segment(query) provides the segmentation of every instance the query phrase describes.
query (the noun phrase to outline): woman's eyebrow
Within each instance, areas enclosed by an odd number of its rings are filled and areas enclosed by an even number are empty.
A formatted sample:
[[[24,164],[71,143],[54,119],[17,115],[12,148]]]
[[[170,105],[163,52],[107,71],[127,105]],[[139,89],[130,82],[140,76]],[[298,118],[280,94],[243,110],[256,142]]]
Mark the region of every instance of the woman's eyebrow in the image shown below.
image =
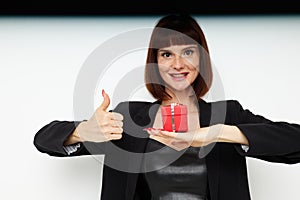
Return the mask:
[[[195,49],[198,47],[195,45],[190,45],[192,46],[188,46],[180,50],[183,51],[184,51],[188,49]],[[158,52],[173,52],[173,50],[171,49],[159,49]]]
[[[172,50],[164,49],[159,49],[158,52],[172,52]]]
[[[158,51],[172,51],[170,49],[160,48],[162,49],[158,49]]]
[[[196,46],[192,45],[194,46],[190,46],[183,49],[181,50],[192,49],[196,49],[198,47]]]

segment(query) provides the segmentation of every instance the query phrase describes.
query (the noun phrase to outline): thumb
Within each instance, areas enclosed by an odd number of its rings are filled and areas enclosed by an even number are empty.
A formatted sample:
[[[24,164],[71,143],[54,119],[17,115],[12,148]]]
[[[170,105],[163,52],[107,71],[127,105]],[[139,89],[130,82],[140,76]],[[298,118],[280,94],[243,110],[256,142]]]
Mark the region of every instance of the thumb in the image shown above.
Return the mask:
[[[110,103],[110,98],[108,94],[104,92],[106,91],[102,90],[102,95],[104,99],[103,100],[103,101],[99,107],[100,110],[107,111],[105,110],[109,107]]]

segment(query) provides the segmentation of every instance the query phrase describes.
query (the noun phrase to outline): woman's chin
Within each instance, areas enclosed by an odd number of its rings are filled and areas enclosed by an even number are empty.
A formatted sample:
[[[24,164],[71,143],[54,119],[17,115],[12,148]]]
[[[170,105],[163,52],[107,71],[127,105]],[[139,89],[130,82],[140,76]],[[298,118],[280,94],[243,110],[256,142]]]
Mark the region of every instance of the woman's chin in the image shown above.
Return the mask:
[[[170,90],[174,92],[183,92],[190,91],[191,88],[190,85],[186,85],[178,86],[178,85],[173,87],[169,87]]]

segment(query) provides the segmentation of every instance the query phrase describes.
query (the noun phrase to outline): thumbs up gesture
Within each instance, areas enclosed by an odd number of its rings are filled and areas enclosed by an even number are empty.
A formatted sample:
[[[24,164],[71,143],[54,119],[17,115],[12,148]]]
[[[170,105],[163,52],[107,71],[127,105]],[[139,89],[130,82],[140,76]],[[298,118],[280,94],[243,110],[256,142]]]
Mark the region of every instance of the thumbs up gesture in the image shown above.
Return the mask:
[[[110,104],[110,99],[109,95],[102,90],[103,101],[99,107],[96,110],[92,116],[88,121],[81,122],[73,133],[73,140],[75,142],[74,137],[78,137],[76,141],[82,141],[101,142],[105,142],[105,141],[121,139],[123,130],[123,117],[120,113],[112,112],[108,112],[107,109]],[[73,143],[72,141],[67,143]]]

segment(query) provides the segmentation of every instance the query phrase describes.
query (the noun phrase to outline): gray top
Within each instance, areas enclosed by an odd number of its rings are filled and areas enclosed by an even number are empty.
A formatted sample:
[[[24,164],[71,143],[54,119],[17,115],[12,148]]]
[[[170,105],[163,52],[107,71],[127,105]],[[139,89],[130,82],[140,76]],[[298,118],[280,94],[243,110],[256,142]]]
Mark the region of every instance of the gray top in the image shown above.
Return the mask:
[[[179,152],[171,148],[166,146],[161,143],[154,140],[150,139],[148,143],[146,151],[151,152],[155,151],[158,152],[154,159],[150,162],[147,163],[147,165],[152,165],[151,168],[156,167],[158,170],[153,171],[145,173],[145,178],[147,182],[151,192],[152,200],[207,200],[207,171],[204,157],[200,159],[198,155],[200,148],[190,147]],[[166,156],[174,156],[175,154],[179,155],[177,159],[168,165],[165,165]],[[156,150],[163,148],[165,150]]]

